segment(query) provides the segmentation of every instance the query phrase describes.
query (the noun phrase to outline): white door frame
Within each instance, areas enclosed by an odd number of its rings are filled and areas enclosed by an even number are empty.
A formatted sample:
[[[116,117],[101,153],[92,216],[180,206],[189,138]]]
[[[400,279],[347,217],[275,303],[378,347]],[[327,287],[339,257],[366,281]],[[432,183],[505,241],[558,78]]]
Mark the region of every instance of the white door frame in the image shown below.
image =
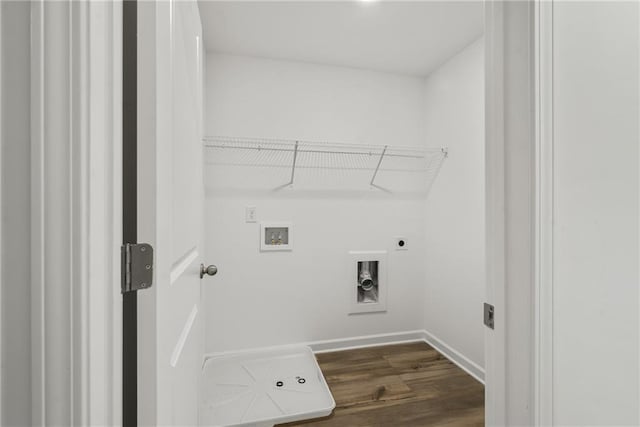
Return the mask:
[[[506,372],[504,368],[506,360],[505,349],[506,344],[504,307],[505,306],[505,225],[504,116],[504,12],[503,3],[489,0],[485,2],[485,170],[486,229],[486,301],[495,306],[495,330],[485,329],[485,424],[491,426],[506,425]]]
[[[536,107],[536,189],[536,254],[535,307],[535,346],[536,350],[535,373],[535,426],[553,426],[553,184],[554,180],[553,167],[553,40],[553,0],[536,0],[535,11],[536,17],[535,21]]]
[[[485,140],[487,264],[487,301],[495,306],[495,330],[485,329],[485,356],[486,424],[491,426],[530,425],[534,423],[535,404],[534,393],[535,361],[534,355],[536,342],[534,338],[536,237],[536,161],[534,104],[536,99],[534,42],[535,30],[534,1],[486,0],[485,5],[485,96]]]
[[[31,3],[31,170],[32,176],[31,193],[32,267],[31,290],[32,425],[119,425],[121,421],[121,298],[120,293],[121,189],[121,96],[122,2],[63,1],[55,2],[40,0]]]
[[[0,28],[0,99],[1,101],[3,95],[2,90],[2,76],[3,64],[2,57],[3,59],[2,50],[2,32]],[[2,368],[0,368],[0,424],[3,420],[3,413],[2,406],[3,401],[2,392]],[[0,330],[0,367],[5,366],[2,360],[3,348],[2,344],[3,340],[1,329]],[[0,102],[0,140],[2,137],[3,124],[2,117],[3,119],[2,103]],[[0,284],[0,319],[2,319],[2,287]],[[3,186],[2,175],[0,172],[0,204],[2,200],[2,190]],[[2,253],[0,248],[0,282],[2,277],[2,270],[3,260],[1,259]],[[2,25],[3,8],[1,4],[0,7],[0,25]],[[2,226],[2,221],[0,221],[0,243],[3,237]],[[2,164],[2,146],[0,146],[0,168]],[[2,215],[2,210],[0,210],[0,218]]]
[[[73,423],[115,425],[121,422],[121,301],[117,287],[120,269],[119,254],[121,223],[120,157],[121,153],[121,2],[56,2],[69,13],[50,13],[42,0],[33,4],[33,141],[33,263],[35,267],[32,288],[34,404],[33,424],[42,424],[60,413],[49,414],[53,391],[45,386],[58,379],[50,369],[60,348],[50,348],[50,340],[62,338],[72,359],[72,381],[65,383],[69,414]],[[534,219],[511,211],[515,203],[530,198],[534,212],[535,180],[533,150],[521,152],[514,145],[514,133],[533,132],[528,122],[512,123],[506,113],[518,102],[521,107],[531,101],[526,94],[510,92],[513,77],[527,79],[529,73],[512,64],[531,60],[510,49],[512,31],[521,31],[523,44],[533,37],[533,25],[518,28],[512,8],[529,6],[531,2],[488,1],[486,9],[487,105],[487,219],[488,301],[496,305],[496,330],[486,332],[487,425],[505,425],[533,413],[533,375],[532,362],[526,375],[531,381],[522,381],[519,390],[513,390],[509,377],[518,366],[513,366],[514,358],[533,349],[532,321],[511,321],[507,307],[512,303],[509,278],[518,275],[525,282],[517,285],[533,293],[533,257],[529,257],[526,250],[512,254],[507,251],[516,244],[523,245],[522,236],[511,232],[514,228],[530,230],[531,244],[523,242],[533,255]],[[65,188],[63,198],[70,201],[53,219],[50,212],[61,201],[46,197],[52,183],[46,180],[44,170],[69,170],[76,179]],[[49,236],[59,224],[69,227],[73,237],[72,244],[62,250],[47,244]],[[57,329],[46,323],[47,313],[67,306],[76,315],[66,327]],[[45,285],[70,278],[75,286],[65,301],[48,298],[57,288]],[[47,124],[54,121],[68,124],[69,139],[58,133],[48,134]],[[70,156],[48,156],[47,148],[54,144],[71,145]],[[65,75],[50,71],[49,67],[60,67],[58,54],[64,54],[73,73]],[[58,102],[47,102],[56,86],[62,83],[70,88]],[[517,344],[506,339],[519,332],[532,348],[517,349]],[[61,28],[70,28],[66,42],[53,34]],[[54,263],[71,267],[63,272],[45,270]],[[59,108],[61,101],[77,107],[68,111]],[[531,170],[516,167],[523,163],[532,166]],[[522,177],[531,177],[530,186]]]

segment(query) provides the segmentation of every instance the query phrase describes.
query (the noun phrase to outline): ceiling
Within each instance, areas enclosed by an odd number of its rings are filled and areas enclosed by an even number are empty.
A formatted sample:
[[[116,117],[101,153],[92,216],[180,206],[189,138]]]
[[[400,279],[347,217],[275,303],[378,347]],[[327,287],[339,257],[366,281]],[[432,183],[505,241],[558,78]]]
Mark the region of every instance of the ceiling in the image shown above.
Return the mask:
[[[228,53],[360,68],[419,76],[425,76],[483,34],[483,1],[342,1],[307,1],[285,2],[263,1],[215,1],[199,0],[206,49],[210,52]]]

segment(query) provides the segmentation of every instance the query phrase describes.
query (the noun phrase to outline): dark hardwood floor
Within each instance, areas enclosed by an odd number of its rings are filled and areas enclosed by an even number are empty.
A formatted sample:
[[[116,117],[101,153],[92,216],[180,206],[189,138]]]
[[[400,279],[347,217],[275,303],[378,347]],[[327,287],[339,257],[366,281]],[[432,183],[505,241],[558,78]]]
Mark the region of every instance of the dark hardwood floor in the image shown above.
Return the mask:
[[[410,343],[320,354],[317,358],[336,402],[336,408],[332,416],[303,422],[286,424],[281,426],[361,427],[370,426],[382,427],[409,426],[484,426],[484,386],[425,343]]]

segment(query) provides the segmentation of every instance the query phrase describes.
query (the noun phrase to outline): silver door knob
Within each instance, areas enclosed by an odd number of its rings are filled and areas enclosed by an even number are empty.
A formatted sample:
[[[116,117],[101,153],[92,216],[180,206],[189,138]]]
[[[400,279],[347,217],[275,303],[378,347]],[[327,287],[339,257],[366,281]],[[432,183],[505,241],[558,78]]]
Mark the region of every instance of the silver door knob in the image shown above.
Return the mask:
[[[210,265],[206,267],[202,263],[201,265],[200,272],[200,276],[201,280],[203,278],[205,274],[210,276],[214,276],[218,272],[218,268],[214,265]]]

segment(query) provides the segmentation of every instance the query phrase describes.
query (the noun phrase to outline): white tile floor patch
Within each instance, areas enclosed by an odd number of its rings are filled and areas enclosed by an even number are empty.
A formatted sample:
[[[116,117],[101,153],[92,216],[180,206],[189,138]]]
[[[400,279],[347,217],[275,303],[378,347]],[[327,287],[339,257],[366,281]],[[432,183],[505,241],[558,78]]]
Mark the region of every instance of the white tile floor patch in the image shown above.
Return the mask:
[[[297,347],[278,350],[247,352],[211,357],[205,362],[201,387],[200,426],[270,426],[275,424],[321,417],[329,415],[335,407],[335,403],[313,353],[309,347]]]

